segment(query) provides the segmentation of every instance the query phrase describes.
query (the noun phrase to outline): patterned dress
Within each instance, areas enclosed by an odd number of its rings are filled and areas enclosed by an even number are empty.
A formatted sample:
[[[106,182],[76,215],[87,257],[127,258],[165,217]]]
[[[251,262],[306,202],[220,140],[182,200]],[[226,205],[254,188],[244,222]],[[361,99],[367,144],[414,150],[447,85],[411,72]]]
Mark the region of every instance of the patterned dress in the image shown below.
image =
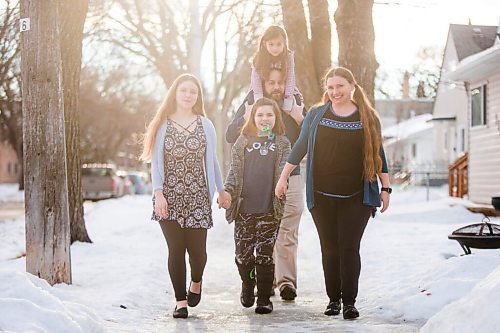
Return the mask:
[[[166,220],[172,220],[177,221],[182,228],[203,228],[207,229],[213,226],[205,166],[206,139],[201,119],[198,115],[196,122],[196,126],[192,131],[179,130],[169,119],[165,139],[165,180],[163,186],[163,192],[167,201],[168,209],[168,215]],[[153,219],[160,221],[161,219],[153,213]]]

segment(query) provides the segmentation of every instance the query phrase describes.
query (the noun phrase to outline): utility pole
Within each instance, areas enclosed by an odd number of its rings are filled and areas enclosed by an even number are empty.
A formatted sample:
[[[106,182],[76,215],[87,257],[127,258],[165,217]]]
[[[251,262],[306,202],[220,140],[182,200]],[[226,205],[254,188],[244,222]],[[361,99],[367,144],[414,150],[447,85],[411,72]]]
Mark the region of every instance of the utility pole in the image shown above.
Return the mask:
[[[69,221],[64,116],[64,102],[60,34],[61,20],[59,15],[58,0],[21,0],[20,5],[22,102],[23,118],[23,131],[26,233],[26,271],[46,280],[51,284],[60,283],[71,283],[70,244],[70,228]]]

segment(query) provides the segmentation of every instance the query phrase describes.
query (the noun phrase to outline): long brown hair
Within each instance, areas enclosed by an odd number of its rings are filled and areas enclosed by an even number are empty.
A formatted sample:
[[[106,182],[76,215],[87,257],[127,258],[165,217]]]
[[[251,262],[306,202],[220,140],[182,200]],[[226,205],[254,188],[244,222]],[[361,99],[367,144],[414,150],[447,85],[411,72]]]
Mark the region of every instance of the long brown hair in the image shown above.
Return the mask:
[[[258,48],[254,55],[253,60],[253,65],[259,74],[261,78],[267,78],[271,69],[271,64],[279,62],[281,64],[281,68],[282,73],[286,76],[288,63],[288,55],[290,51],[288,47],[288,40],[286,32],[282,27],[274,25],[268,27],[260,38]],[[284,50],[279,56],[275,57],[271,55],[268,51],[266,46],[266,42],[273,39],[279,38],[280,36],[283,40],[284,44]],[[283,77],[283,80],[286,80],[286,77]]]
[[[354,85],[355,89],[353,95],[352,100],[358,107],[361,122],[363,127],[364,141],[363,153],[364,159],[363,164],[364,172],[364,178],[369,181],[375,181],[377,175],[382,169],[382,160],[380,156],[380,150],[382,142],[381,137],[381,129],[379,116],[377,112],[373,107],[370,102],[361,86],[357,84],[352,73],[349,69],[341,67],[337,67],[329,69],[324,78],[324,85],[326,88],[327,79],[331,77],[338,76],[346,79],[349,83]],[[326,90],[323,96],[323,103],[325,104],[330,101]]]
[[[272,106],[272,108],[276,118],[274,128],[273,126],[272,132],[275,134],[281,135],[285,134],[285,126],[282,117],[281,111],[278,105],[274,100],[265,97],[260,99],[259,99],[253,104],[250,115],[246,122],[242,128],[241,133],[254,136],[258,136],[258,130],[254,119],[258,108],[264,106]]]
[[[142,156],[138,157],[143,161],[150,162],[154,143],[158,130],[167,117],[175,112],[177,103],[176,98],[176,93],[179,85],[186,81],[191,81],[198,87],[198,95],[197,100],[191,111],[195,114],[205,116],[203,97],[200,81],[193,75],[185,73],[176,78],[169,89],[165,98],[151,121],[147,127],[146,133],[144,135]]]

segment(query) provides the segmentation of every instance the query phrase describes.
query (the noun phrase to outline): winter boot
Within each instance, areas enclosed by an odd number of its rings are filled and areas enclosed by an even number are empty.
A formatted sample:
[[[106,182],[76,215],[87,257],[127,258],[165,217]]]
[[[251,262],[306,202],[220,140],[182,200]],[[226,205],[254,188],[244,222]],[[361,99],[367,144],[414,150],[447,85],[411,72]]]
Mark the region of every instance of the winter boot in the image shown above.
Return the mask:
[[[274,276],[274,264],[270,265],[256,265],[257,289],[257,305],[254,311],[259,314],[267,314],[273,312],[273,305],[270,299],[272,287]]]
[[[236,262],[240,276],[242,280],[242,290],[240,296],[240,301],[243,306],[248,308],[253,306],[255,302],[254,290],[255,288],[255,267],[252,265],[243,265]]]

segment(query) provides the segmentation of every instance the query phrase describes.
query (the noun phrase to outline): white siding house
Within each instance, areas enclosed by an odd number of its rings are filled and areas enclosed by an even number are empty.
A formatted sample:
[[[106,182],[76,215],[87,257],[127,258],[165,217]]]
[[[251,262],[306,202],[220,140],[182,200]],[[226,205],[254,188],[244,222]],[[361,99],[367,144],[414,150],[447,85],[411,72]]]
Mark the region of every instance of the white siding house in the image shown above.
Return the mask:
[[[432,114],[422,114],[414,117],[387,128],[383,129],[382,134],[384,138],[384,148],[388,162],[392,168],[403,168],[408,171],[428,171],[433,168],[433,156],[431,147],[433,143],[433,122],[431,122]]]
[[[469,171],[469,199],[477,203],[490,204],[492,196],[500,196],[500,40],[497,36],[496,44],[483,51],[463,59],[458,65],[454,71],[447,73],[446,78],[464,84],[467,100],[464,104],[468,121]]]
[[[441,78],[439,83],[433,110],[434,131],[433,148],[434,161],[437,166],[444,169],[459,157],[469,150],[468,131],[470,127],[468,121],[468,95],[463,81],[451,80],[447,75],[455,70],[461,61],[490,47],[494,44],[496,33],[496,26],[460,25],[452,24],[449,29],[441,71]]]

